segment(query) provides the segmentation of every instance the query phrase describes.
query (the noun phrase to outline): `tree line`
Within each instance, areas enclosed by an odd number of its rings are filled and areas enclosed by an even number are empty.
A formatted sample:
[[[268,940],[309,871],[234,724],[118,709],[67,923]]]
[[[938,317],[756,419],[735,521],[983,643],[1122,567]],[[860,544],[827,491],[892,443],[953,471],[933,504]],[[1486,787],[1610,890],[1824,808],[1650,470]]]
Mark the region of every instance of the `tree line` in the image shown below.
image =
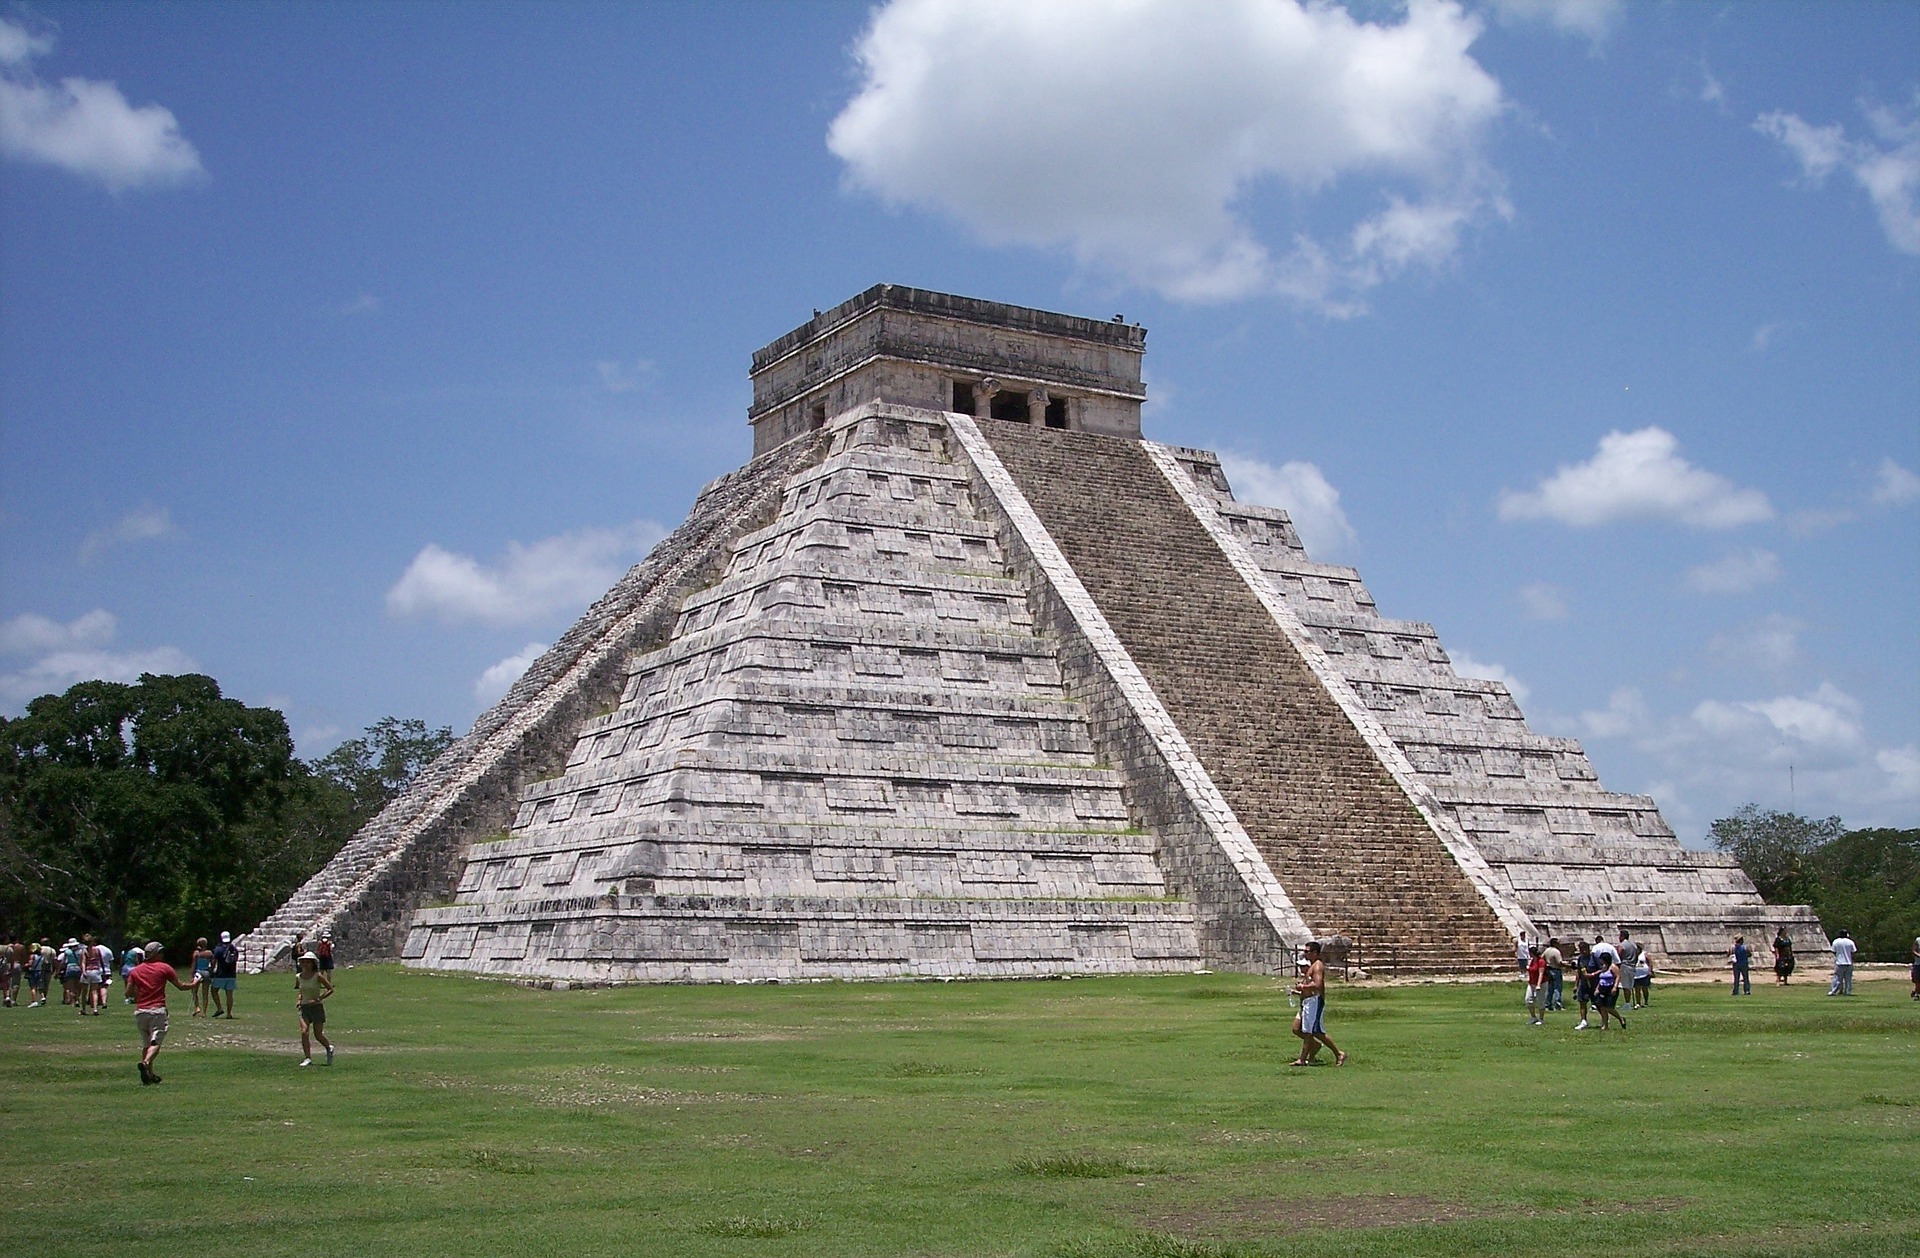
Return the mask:
[[[30,701],[24,716],[0,720],[0,937],[34,939],[92,932],[117,950],[152,937],[167,943],[170,955],[186,955],[193,938],[227,928],[239,934],[269,915],[454,739],[451,730],[388,716],[311,763],[297,758],[284,714],[225,697],[211,676],[144,674],[134,683],[90,681]]]
[[[1812,907],[1828,931],[1845,928],[1859,946],[1860,960],[1897,962],[1909,960],[1915,939],[1920,937],[1920,829],[1848,829],[1838,816],[1817,820],[1749,804],[1709,827],[1714,847],[1735,857],[1765,899],[1773,903],[1805,903]]]

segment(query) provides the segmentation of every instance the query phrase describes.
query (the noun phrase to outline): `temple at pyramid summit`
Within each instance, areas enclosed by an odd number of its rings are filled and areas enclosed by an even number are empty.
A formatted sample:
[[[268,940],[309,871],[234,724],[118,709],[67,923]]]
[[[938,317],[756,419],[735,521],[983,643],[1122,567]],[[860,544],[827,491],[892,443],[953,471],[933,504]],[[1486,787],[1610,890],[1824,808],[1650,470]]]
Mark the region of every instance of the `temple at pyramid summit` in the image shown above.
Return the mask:
[[[328,932],[346,956],[398,957],[413,966],[574,983],[976,977],[1231,970],[1290,973],[1301,942],[1343,935],[1372,972],[1481,972],[1511,966],[1516,940],[1630,930],[1664,966],[1719,964],[1735,932],[1760,940],[1785,926],[1804,955],[1828,943],[1808,907],[1767,905],[1730,857],[1683,848],[1650,797],[1606,791],[1577,741],[1535,733],[1502,683],[1458,676],[1430,624],[1382,615],[1354,569],[1311,559],[1283,511],[1237,501],[1215,455],[1141,437],[1143,328],[883,284],[816,316],[753,354],[752,461],[705,487],[684,522],[582,617],[485,716],[242,944],[251,967],[282,965],[295,938]]]

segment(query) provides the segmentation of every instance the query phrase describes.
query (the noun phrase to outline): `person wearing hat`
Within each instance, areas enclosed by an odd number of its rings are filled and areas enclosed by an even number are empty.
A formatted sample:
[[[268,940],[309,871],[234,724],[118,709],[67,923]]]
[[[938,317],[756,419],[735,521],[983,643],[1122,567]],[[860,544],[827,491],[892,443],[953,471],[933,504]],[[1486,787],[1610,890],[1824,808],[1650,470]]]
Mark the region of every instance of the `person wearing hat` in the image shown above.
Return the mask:
[[[135,1004],[135,1023],[142,1049],[138,1070],[143,1085],[157,1084],[163,1080],[152,1068],[168,1030],[166,990],[169,985],[184,991],[191,991],[195,984],[181,982],[175,969],[163,959],[164,946],[158,941],[151,941],[144,948],[145,960],[128,974],[127,984]]]
[[[300,1019],[300,1032],[304,1059],[298,1065],[305,1067],[312,1065],[311,1040],[317,1038],[325,1053],[325,1064],[332,1065],[334,1058],[334,1049],[324,1031],[326,1017],[324,1001],[333,994],[333,986],[329,977],[319,970],[319,957],[310,950],[299,955],[296,979],[296,1004]]]
[[[237,983],[237,970],[239,951],[234,945],[229,931],[221,931],[219,944],[212,950],[213,967],[211,981],[213,1012],[211,1016],[217,1018],[223,1015],[231,1019],[233,1015],[233,1001]],[[224,995],[224,1008],[221,1002]]]

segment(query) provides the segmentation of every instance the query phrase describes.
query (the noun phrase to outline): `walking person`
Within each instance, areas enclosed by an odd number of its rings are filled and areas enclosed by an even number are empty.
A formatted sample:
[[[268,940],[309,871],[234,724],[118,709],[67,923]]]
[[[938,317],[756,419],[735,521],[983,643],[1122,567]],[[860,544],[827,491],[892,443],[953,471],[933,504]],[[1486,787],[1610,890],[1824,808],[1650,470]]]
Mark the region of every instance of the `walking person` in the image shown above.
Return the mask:
[[[1623,928],[1618,931],[1618,949],[1622,992],[1626,996],[1628,1005],[1632,1004],[1633,987],[1638,961],[1644,950],[1644,946],[1637,941],[1631,939],[1629,931]]]
[[[1831,943],[1835,961],[1828,996],[1840,995],[1847,996],[1853,995],[1853,964],[1857,948],[1845,929],[1837,931]]]
[[[1537,944],[1529,949],[1529,960],[1526,979],[1527,987],[1526,1003],[1529,1015],[1530,1025],[1543,1026],[1547,999],[1546,974],[1546,964],[1542,949]]]
[[[104,977],[101,958],[90,934],[85,938],[81,948],[80,1013],[84,1016],[90,1013],[99,1014],[99,998]]]
[[[143,1085],[157,1084],[163,1081],[153,1068],[168,1029],[166,990],[169,985],[180,990],[191,990],[193,984],[181,982],[175,969],[164,960],[164,947],[159,941],[150,941],[144,948],[145,960],[131,972],[127,981],[135,1003],[135,1024],[142,1050],[137,1068]]]
[[[1643,947],[1636,962],[1633,977],[1633,989],[1631,1006],[1636,1009],[1644,1009],[1649,1002],[1652,971],[1650,952]]]
[[[1301,1008],[1293,1023],[1293,1033],[1302,1040],[1301,1054],[1290,1064],[1294,1066],[1310,1066],[1323,1045],[1335,1053],[1335,1065],[1345,1065],[1347,1057],[1327,1035],[1324,1026],[1325,1002],[1325,967],[1321,955],[1322,950],[1319,941],[1309,941],[1305,946],[1305,954],[1309,964],[1305,975],[1291,991],[1301,999]]]
[[[1557,937],[1550,937],[1542,955],[1546,965],[1547,989],[1547,1011],[1564,1011],[1563,989],[1564,969],[1565,962]]]
[[[206,1013],[211,995],[210,979],[212,974],[213,956],[206,937],[196,939],[195,949],[191,957],[191,970],[194,984],[192,1016],[199,1017]]]
[[[1610,1022],[1617,1022],[1622,1029],[1626,1029],[1626,1020],[1616,1009],[1622,986],[1622,972],[1617,955],[1609,951],[1597,955],[1602,963],[1600,968],[1595,972],[1593,999],[1600,1018],[1600,1029],[1606,1031]]]
[[[52,976],[56,967],[56,954],[45,937],[31,952],[28,964],[28,984],[30,1000],[28,1008],[40,1007],[46,1004]]]
[[[1574,1028],[1577,1032],[1589,1028],[1589,1011],[1593,995],[1593,979],[1599,968],[1599,962],[1587,941],[1581,940],[1577,942],[1576,965],[1576,1000],[1579,1010],[1579,1019]]]
[[[233,1015],[233,1002],[237,984],[238,949],[232,944],[230,932],[221,931],[219,944],[212,949],[212,990],[213,1018],[224,1016],[231,1019]]]
[[[1795,968],[1795,960],[1792,941],[1782,926],[1777,932],[1772,944],[1774,962],[1773,966],[1777,984],[1783,986],[1787,985],[1790,977]]]
[[[0,957],[0,988],[3,988],[4,1007],[14,1007],[17,1003],[19,990],[27,962],[27,946],[24,940],[7,942],[4,946],[4,953]]]
[[[323,932],[313,950],[318,959],[319,971],[330,979],[335,968],[333,944],[329,932]]]
[[[1913,988],[1910,999],[1920,1000],[1920,937],[1915,938],[1910,963],[1910,977]]]
[[[1732,994],[1736,996],[1743,994],[1751,995],[1750,971],[1751,951],[1744,942],[1744,936],[1735,936],[1730,960],[1732,968]]]
[[[131,972],[136,966],[144,961],[144,950],[136,945],[127,949],[122,958],[121,969],[122,982],[125,993],[122,1001],[131,1006],[134,1002],[131,990],[127,985]]]
[[[335,1052],[324,1031],[326,1016],[324,1001],[333,994],[333,986],[329,977],[319,971],[319,956],[309,951],[300,955],[295,983],[297,1008],[300,1020],[300,1032],[303,1057],[299,1065],[305,1068],[312,1065],[311,1039],[317,1039],[325,1051],[325,1065],[333,1064]]]

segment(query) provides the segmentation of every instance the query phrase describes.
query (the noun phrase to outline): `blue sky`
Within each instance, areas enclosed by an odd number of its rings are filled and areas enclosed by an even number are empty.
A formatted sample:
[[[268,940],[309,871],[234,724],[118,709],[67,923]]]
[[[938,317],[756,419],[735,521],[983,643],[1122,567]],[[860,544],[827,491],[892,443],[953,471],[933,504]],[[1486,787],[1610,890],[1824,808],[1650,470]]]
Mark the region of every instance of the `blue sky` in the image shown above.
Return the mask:
[[[885,5],[23,5],[0,13],[0,712],[85,677],[198,668],[247,701],[281,706],[309,756],[389,713],[461,727],[686,509],[701,484],[745,461],[748,354],[821,308],[883,280],[1146,324],[1149,436],[1223,451],[1243,495],[1290,507],[1317,555],[1358,565],[1386,613],[1433,622],[1464,670],[1511,679],[1536,729],[1581,737],[1609,786],[1653,793],[1686,839],[1747,800],[1870,824],[1920,823],[1920,5],[1374,4],[1303,9],[1287,0],[1122,5],[920,1]]]

